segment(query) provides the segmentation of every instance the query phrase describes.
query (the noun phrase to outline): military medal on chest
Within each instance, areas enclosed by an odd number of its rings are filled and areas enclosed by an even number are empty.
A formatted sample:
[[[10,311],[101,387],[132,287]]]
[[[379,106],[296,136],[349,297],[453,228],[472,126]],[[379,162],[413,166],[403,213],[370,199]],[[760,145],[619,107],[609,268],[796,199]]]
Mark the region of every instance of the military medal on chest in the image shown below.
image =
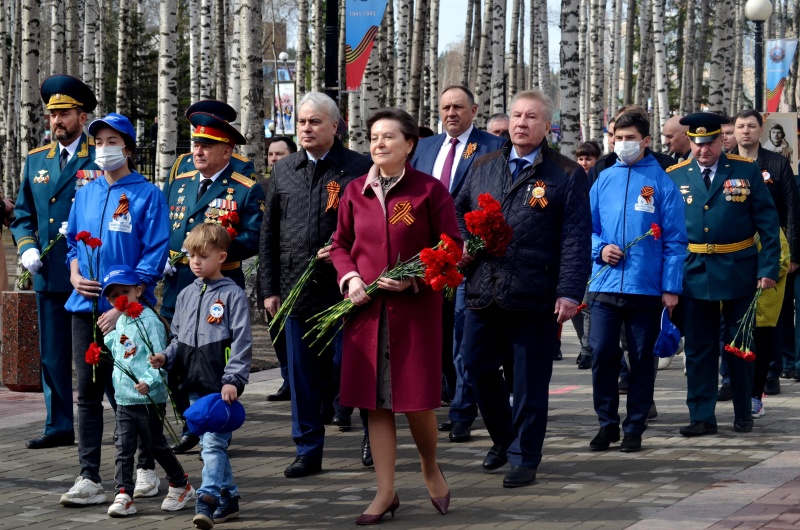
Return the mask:
[[[745,179],[727,179],[723,185],[723,192],[726,201],[733,202],[744,202],[750,193],[750,187],[749,180]]]

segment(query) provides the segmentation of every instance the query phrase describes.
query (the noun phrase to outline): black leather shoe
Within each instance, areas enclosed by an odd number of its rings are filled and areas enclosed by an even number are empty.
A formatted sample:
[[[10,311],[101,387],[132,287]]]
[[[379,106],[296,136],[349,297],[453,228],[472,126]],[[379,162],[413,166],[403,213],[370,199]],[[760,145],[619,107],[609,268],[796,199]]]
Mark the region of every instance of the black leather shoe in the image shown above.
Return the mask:
[[[512,466],[510,470],[506,474],[503,480],[503,487],[508,488],[515,488],[525,486],[533,482],[536,476],[536,470],[526,466]]]
[[[680,428],[680,434],[687,437],[700,436],[710,434],[717,434],[717,426],[707,423],[699,421],[691,421],[688,426]]]
[[[781,392],[780,382],[779,378],[773,377],[771,378],[767,378],[764,389],[764,393],[767,395],[779,395]]]
[[[731,400],[732,396],[732,391],[730,383],[724,383],[719,387],[718,392],[717,401],[727,401]]]
[[[351,417],[343,412],[337,412],[334,416],[332,420],[332,425],[340,428],[340,430],[344,432],[349,430],[351,426]]]
[[[367,434],[365,434],[361,446],[361,460],[364,467],[370,467],[374,465],[369,438]]]
[[[470,441],[471,437],[471,431],[470,427],[467,423],[459,422],[454,422],[452,425],[452,430],[450,431],[449,438],[451,442],[458,443],[462,443]]]
[[[334,417],[335,416],[335,412],[332,406],[328,407],[327,406],[320,409],[320,414],[322,419],[323,425],[331,425]]]
[[[55,435],[42,434],[41,436],[30,440],[26,442],[26,447],[29,449],[40,449],[64,446],[69,446],[74,444],[74,434],[61,434]]]
[[[656,406],[654,402],[653,401],[647,415],[647,420],[651,420],[657,418],[658,414]]]
[[[178,443],[170,445],[170,447],[175,454],[182,454],[187,452],[195,447],[200,441],[199,437],[191,433],[187,433],[182,435]]]
[[[637,452],[641,450],[641,445],[642,439],[640,435],[629,433],[625,433],[623,440],[620,447],[620,452]]]
[[[628,387],[629,387],[627,379],[620,379],[618,382],[618,393],[624,395],[628,393]]]
[[[483,469],[487,471],[491,471],[499,468],[506,464],[508,461],[506,454],[507,449],[501,445],[497,444],[494,444],[487,454],[483,462]]]
[[[781,378],[786,379],[795,379],[796,375],[796,374],[795,370],[788,368],[789,369],[784,369],[780,375]]]
[[[553,360],[555,361],[559,361],[563,359],[563,354],[559,349],[554,355]]]
[[[591,369],[592,365],[592,360],[591,356],[587,355],[580,355],[578,358],[578,369],[581,370]]]
[[[748,433],[752,431],[754,422],[753,420],[736,420],[734,423],[734,431],[741,433]]]
[[[284,381],[282,385],[279,389],[275,394],[267,395],[266,400],[271,402],[286,401],[291,401],[291,395],[290,386],[288,382]]]
[[[601,451],[608,450],[611,443],[616,442],[620,440],[620,435],[619,426],[605,426],[600,428],[597,435],[590,441],[590,449],[596,451]]]
[[[307,456],[298,456],[292,464],[285,469],[284,474],[287,478],[295,478],[304,477],[321,471],[321,459]]]
[[[444,421],[446,422],[440,423],[438,425],[438,430],[441,432],[447,432],[451,431],[453,426],[453,422],[449,421]]]

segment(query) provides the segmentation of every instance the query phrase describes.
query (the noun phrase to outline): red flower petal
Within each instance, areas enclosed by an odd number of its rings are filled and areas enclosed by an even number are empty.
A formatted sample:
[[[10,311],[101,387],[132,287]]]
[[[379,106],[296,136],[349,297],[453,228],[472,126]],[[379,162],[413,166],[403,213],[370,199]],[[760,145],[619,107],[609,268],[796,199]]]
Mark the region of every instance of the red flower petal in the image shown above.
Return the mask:
[[[133,318],[137,318],[140,316],[144,309],[143,305],[137,302],[130,302],[127,308],[127,315]]]
[[[129,301],[126,295],[121,295],[117,297],[114,305],[117,310],[124,312],[128,309]]]
[[[76,241],[85,241],[91,238],[91,233],[87,231],[82,231],[77,233],[76,237]]]

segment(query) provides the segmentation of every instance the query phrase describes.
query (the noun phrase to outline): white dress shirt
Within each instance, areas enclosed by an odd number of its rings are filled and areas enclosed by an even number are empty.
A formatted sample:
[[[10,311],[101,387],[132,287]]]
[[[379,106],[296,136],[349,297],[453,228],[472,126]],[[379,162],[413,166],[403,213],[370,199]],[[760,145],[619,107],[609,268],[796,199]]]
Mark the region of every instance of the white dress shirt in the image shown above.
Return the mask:
[[[450,183],[451,189],[453,183],[455,174],[460,160],[466,147],[470,135],[474,127],[472,124],[466,131],[457,137],[459,142],[456,146],[455,157],[450,176]],[[443,143],[437,156],[432,171],[433,176],[440,180],[446,157],[450,150],[451,146],[450,142],[451,137],[446,134]]]
[[[701,175],[702,178],[702,173],[706,168],[710,169],[709,177],[711,182],[713,183],[714,177],[716,173],[718,168],[719,160],[712,165],[713,166],[703,166],[698,164],[698,165],[700,167]]]

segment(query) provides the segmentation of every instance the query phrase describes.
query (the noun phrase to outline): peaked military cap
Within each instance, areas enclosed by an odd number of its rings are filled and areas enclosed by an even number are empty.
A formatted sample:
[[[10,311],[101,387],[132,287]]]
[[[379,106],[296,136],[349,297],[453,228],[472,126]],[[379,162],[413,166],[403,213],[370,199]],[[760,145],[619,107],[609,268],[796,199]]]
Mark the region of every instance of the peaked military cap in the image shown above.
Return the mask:
[[[40,88],[40,95],[48,110],[65,109],[80,107],[87,112],[91,112],[97,107],[97,100],[91,88],[77,78],[67,75],[52,75],[45,79]]]
[[[222,101],[216,100],[201,100],[189,106],[186,111],[186,117],[189,118],[193,114],[199,112],[210,114],[229,122],[236,121],[237,113],[233,107]]]
[[[247,144],[247,141],[242,134],[226,121],[212,114],[201,112],[195,112],[189,118],[190,122],[195,128],[192,134],[192,141],[202,143],[214,143],[218,142],[227,144],[232,146],[236,144]]]
[[[705,112],[700,112],[683,116],[679,124],[690,127],[686,134],[693,143],[698,144],[710,143],[716,139],[721,133],[721,125],[729,123],[728,118],[717,114]]]

